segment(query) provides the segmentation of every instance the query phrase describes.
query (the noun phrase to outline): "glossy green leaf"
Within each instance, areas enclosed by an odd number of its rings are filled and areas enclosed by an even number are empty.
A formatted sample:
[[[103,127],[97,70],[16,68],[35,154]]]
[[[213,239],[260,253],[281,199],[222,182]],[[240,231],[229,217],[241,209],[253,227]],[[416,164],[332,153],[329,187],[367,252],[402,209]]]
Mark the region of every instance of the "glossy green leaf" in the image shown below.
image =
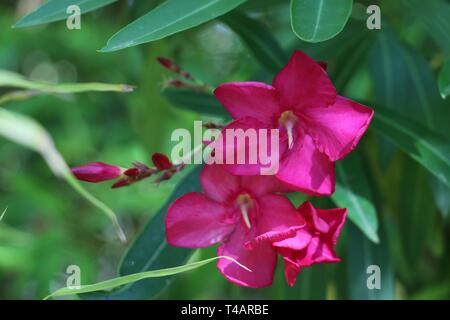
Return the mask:
[[[119,272],[121,276],[147,271],[172,267],[186,263],[194,251],[190,249],[181,248],[170,246],[166,240],[164,221],[168,206],[177,198],[186,193],[191,192],[200,192],[199,175],[201,166],[194,167],[179,184],[164,206],[153,216],[133,243],[124,257],[121,264]],[[109,293],[94,293],[82,295],[82,298],[89,299],[147,299],[153,297],[159,293],[170,283],[170,279],[166,278],[158,278],[156,279],[148,279],[128,285],[124,287]]]
[[[450,116],[450,109],[440,97],[434,73],[430,68],[426,59],[417,52],[403,46],[389,27],[385,27],[378,35],[370,54],[369,64],[374,86],[374,104],[385,106],[401,114],[407,118],[415,121],[450,140],[450,133],[447,120]],[[390,162],[395,151],[394,146],[383,138],[380,142],[380,159],[384,170]],[[435,200],[438,204],[441,211],[444,215],[448,210],[445,201],[442,201],[442,193],[447,195],[450,190],[446,185],[439,186],[439,182],[433,181]]]
[[[352,153],[343,160],[336,164],[336,188],[335,192],[331,197],[338,207],[348,208],[348,218],[372,241],[376,243],[379,243],[378,230],[378,221],[375,207],[373,203],[369,186],[359,157],[357,153]]]
[[[446,139],[436,134],[430,130],[418,124],[384,108],[376,107],[376,110],[372,125],[379,134],[383,135],[423,166],[443,183],[447,186],[450,186],[450,142]]]
[[[438,82],[440,93],[443,99],[446,99],[450,94],[450,60],[448,60],[444,65],[441,70],[439,74]]]
[[[274,73],[279,72],[287,62],[288,58],[286,54],[272,34],[264,24],[255,19],[254,19],[243,13],[237,12],[231,12],[233,13],[222,16],[220,20],[227,24],[230,28],[240,36],[241,40],[245,43],[249,50],[258,61],[262,67]]]
[[[48,165],[55,175],[66,180],[78,193],[95,206],[104,212],[112,222],[121,240],[125,242],[126,238],[121,228],[114,212],[102,202],[86,191],[74,177],[62,156],[56,148],[52,139],[45,129],[38,123],[32,119],[26,116],[0,108],[0,135],[14,142],[39,153],[44,158]]]
[[[217,257],[211,258],[191,263],[181,266],[149,271],[132,274],[111,279],[88,285],[83,285],[78,288],[62,288],[52,293],[45,298],[45,300],[50,298],[62,296],[86,293],[99,291],[108,290],[121,286],[134,283],[145,279],[165,277],[193,270],[220,259],[225,259],[230,260],[249,272],[251,272],[251,270],[241,264],[231,257],[225,256],[219,256]]]
[[[355,227],[352,223],[348,223],[347,228],[349,237],[348,242],[347,262],[348,270],[348,285],[351,299],[364,300],[387,300],[395,298],[395,279],[386,242],[386,238],[382,237],[383,241],[378,244],[371,243],[359,229]],[[375,284],[370,277],[376,275],[377,270],[372,268],[379,268],[380,289],[373,288],[371,290],[368,285]]]
[[[194,27],[227,13],[246,1],[247,0],[192,0],[188,1],[182,0],[168,0],[163,3],[140,18],[136,20],[119,31],[109,39],[107,45],[100,52],[107,52],[114,51],[149,42],[161,39],[181,31]]]
[[[342,31],[350,16],[352,11],[353,0],[291,0],[291,25],[294,32],[300,39],[310,42],[320,42],[332,38]]]
[[[117,1],[118,0],[49,0],[34,11],[20,19],[13,27],[19,28],[33,26],[66,19],[72,14],[67,12],[67,8],[72,5],[78,5],[81,13],[89,12]]]
[[[163,94],[170,103],[178,108],[195,112],[207,115],[219,117],[225,117],[229,116],[224,108],[216,98],[212,94],[185,89],[167,89],[163,91]]]
[[[16,73],[4,70],[0,70],[0,87],[7,87],[18,88],[35,91],[47,93],[63,94],[66,93],[78,93],[92,91],[109,92],[107,91],[124,92],[129,92],[133,91],[133,87],[128,85],[120,84],[94,83],[78,83],[56,84],[44,83],[46,82],[32,81],[28,80],[21,75]]]

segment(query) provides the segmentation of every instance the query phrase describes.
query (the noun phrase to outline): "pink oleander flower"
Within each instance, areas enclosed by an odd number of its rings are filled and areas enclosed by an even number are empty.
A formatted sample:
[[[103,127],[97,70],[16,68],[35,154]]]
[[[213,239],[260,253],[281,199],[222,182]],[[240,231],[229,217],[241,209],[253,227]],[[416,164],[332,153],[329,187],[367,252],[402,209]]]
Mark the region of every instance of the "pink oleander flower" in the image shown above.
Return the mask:
[[[90,182],[101,182],[109,180],[115,179],[121,176],[124,170],[123,168],[101,162],[92,162],[94,163],[89,163],[85,165],[77,166],[71,169],[71,170],[75,177],[79,180]]]
[[[305,228],[298,230],[296,236],[288,239],[273,243],[273,246],[277,247],[284,260],[286,280],[290,286],[293,286],[299,273],[303,268],[319,263],[335,263],[340,261],[335,252],[335,246],[339,235],[346,218],[347,209],[342,209],[338,208],[334,209],[324,210],[314,208],[310,202],[305,202],[298,208],[298,212],[305,218],[307,224]]]
[[[286,187],[273,176],[234,176],[225,171],[221,165],[206,165],[201,172],[200,181],[204,193],[188,193],[175,200],[168,209],[165,221],[167,242],[173,246],[193,248],[201,248],[220,243],[218,250],[218,256],[230,256],[253,271],[252,273],[225,259],[220,259],[217,265],[219,270],[226,279],[239,285],[257,288],[271,285],[277,261],[277,251],[286,250],[295,250],[294,246],[299,246],[303,251],[315,237],[315,232],[307,238],[301,230],[307,227],[307,223],[301,212],[299,213],[287,198],[277,193],[287,191]],[[314,225],[308,228],[308,232],[314,232]],[[291,237],[294,245],[289,247]],[[322,251],[314,254],[321,255]]]
[[[326,65],[318,63],[300,51],[295,51],[288,63],[275,78],[272,85],[258,82],[233,82],[220,85],[213,93],[235,120],[224,129],[280,129],[279,148],[280,165],[275,177],[299,191],[315,195],[328,195],[333,193],[335,185],[334,162],[343,158],[353,150],[368,127],[373,115],[372,109],[338,95],[325,70]],[[226,164],[225,169],[233,174],[242,175],[260,175],[261,164],[245,164]],[[234,141],[225,141],[225,148],[239,148]]]

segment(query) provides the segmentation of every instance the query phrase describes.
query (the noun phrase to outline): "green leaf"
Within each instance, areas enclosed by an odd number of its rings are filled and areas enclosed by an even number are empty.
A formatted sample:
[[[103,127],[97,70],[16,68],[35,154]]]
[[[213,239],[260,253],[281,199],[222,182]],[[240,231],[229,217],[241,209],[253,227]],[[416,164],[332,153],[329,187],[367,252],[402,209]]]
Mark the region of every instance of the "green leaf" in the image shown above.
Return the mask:
[[[229,117],[229,116],[224,108],[216,98],[212,95],[208,93],[200,92],[187,89],[167,89],[163,91],[163,94],[169,102],[178,108],[195,112],[207,115],[219,117]]]
[[[340,207],[348,208],[348,217],[369,239],[375,243],[379,243],[379,238],[377,233],[378,227],[378,221],[375,207],[373,203],[369,186],[358,154],[354,152],[348,156],[342,161],[336,164],[336,175],[337,179],[335,192],[332,196],[332,200]]]
[[[404,0],[399,3],[399,10],[411,12],[412,16],[408,17],[409,21],[418,21],[422,23],[430,36],[435,42],[446,54],[450,54],[450,21],[448,17],[450,16],[450,4],[445,0],[434,0],[430,1],[416,0]]]
[[[109,39],[107,45],[99,51],[104,52],[114,51],[161,39],[181,31],[194,27],[227,13],[246,1],[247,0],[192,0],[188,1],[182,0],[168,0],[157,7],[140,18],[131,23],[119,31]]]
[[[46,82],[32,81],[28,80],[21,75],[10,71],[0,69],[0,87],[11,87],[37,91],[47,93],[63,94],[66,93],[78,93],[90,91],[96,91],[105,92],[109,91],[124,92],[129,92],[133,91],[133,87],[128,85],[120,84],[92,83],[78,83],[56,84],[44,83]]]
[[[241,264],[231,257],[225,256],[219,256],[217,257],[211,258],[191,263],[181,266],[149,271],[137,273],[119,277],[89,285],[83,285],[78,288],[62,288],[52,293],[45,298],[44,299],[46,300],[53,297],[93,292],[98,291],[109,290],[121,286],[133,283],[144,279],[153,278],[165,277],[189,271],[203,266],[219,259],[225,259],[230,260],[249,272],[251,272],[251,270]]]
[[[0,135],[14,142],[39,153],[45,160],[50,168],[56,176],[64,179],[83,197],[105,213],[112,222],[121,240],[125,242],[126,238],[121,228],[114,212],[102,202],[86,191],[73,176],[68,166],[62,156],[56,148],[52,139],[45,129],[38,123],[32,119],[26,116],[0,108]]]
[[[13,27],[18,28],[33,26],[57,21],[67,19],[71,14],[67,13],[67,8],[72,5],[76,5],[80,7],[81,14],[95,10],[99,8],[107,5],[118,0],[49,0],[34,11],[27,15],[21,18]]]
[[[450,95],[450,60],[448,60],[444,65],[439,74],[438,80],[439,90],[442,98],[445,99]]]
[[[428,129],[414,122],[384,108],[377,107],[372,124],[378,133],[387,138],[423,166],[443,183],[450,187],[450,142]]]
[[[179,184],[164,206],[152,217],[126,253],[122,261],[119,272],[121,276],[157,269],[167,268],[186,263],[194,251],[190,249],[174,247],[169,245],[166,240],[164,220],[168,206],[177,198],[189,192],[200,192],[199,175],[201,166],[194,167]],[[95,293],[84,295],[81,298],[90,299],[147,299],[155,296],[170,283],[170,279],[164,278],[165,279],[149,279],[128,285],[120,289],[107,293]]]
[[[351,299],[364,300],[386,300],[395,298],[395,281],[394,272],[392,267],[388,250],[385,242],[386,238],[382,237],[383,241],[379,244],[370,243],[362,232],[351,223],[347,223],[347,229],[349,234],[347,258],[348,274],[348,287],[350,291],[350,295]],[[380,275],[380,289],[368,289],[367,283],[373,284],[368,278],[374,274],[372,270],[368,269],[369,266],[379,266]]]
[[[342,31],[351,14],[353,1],[351,0],[291,0],[291,25],[294,33],[301,39],[308,42],[320,42],[332,38]]]
[[[233,12],[223,16],[219,19],[227,24],[230,28],[240,36],[241,40],[245,43],[249,50],[258,61],[263,68],[265,68],[274,73],[279,72],[287,62],[288,58],[286,54],[272,34],[264,24],[255,19],[254,19],[243,13],[237,12]]]

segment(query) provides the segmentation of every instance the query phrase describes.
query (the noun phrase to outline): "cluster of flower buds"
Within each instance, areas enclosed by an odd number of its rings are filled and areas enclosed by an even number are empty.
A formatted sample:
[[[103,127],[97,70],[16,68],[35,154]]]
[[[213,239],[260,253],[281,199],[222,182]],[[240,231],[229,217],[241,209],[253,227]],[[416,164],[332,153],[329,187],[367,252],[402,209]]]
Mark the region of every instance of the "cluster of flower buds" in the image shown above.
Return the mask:
[[[143,163],[139,162],[134,162],[131,168],[125,168],[101,162],[94,162],[72,168],[72,172],[78,180],[95,183],[116,179],[118,179],[112,186],[112,188],[118,188],[127,186],[152,176],[159,175],[154,182],[158,184],[163,181],[168,180],[175,174],[184,168],[184,164],[173,164],[166,155],[159,153],[154,153],[152,156],[153,167],[150,167]]]
[[[179,78],[175,79],[169,79],[164,83],[164,87],[183,89],[189,89],[197,91],[207,91],[211,89],[209,86],[196,79],[188,72],[182,69],[171,60],[167,58],[162,57],[158,57],[157,60],[162,66],[175,74]]]

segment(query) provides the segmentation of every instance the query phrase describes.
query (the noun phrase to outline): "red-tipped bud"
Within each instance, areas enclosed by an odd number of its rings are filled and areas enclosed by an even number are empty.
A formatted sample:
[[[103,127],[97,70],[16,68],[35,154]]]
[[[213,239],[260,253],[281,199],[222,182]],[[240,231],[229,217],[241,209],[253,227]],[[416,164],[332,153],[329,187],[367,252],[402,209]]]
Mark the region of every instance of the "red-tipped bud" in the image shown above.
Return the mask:
[[[71,169],[71,170],[75,177],[79,180],[90,182],[100,182],[109,180],[117,178],[122,175],[122,169],[119,167],[104,163],[100,162],[92,162],[94,163],[89,163],[85,165],[75,167]]]
[[[168,81],[167,85],[170,87],[178,88],[182,88],[189,87],[189,85],[180,80],[176,79]]]
[[[161,65],[168,69],[177,73],[179,72],[180,68],[174,64],[171,60],[163,57],[158,57],[157,60]]]
[[[174,64],[171,60],[163,57],[158,57],[157,60],[162,66],[171,71],[189,80],[194,81],[194,78],[187,72],[181,69],[178,65]]]
[[[327,67],[328,63],[324,61],[319,61],[318,63],[322,68],[322,69],[326,71],[327,69]]]
[[[140,173],[138,168],[133,168],[135,167],[128,169],[123,173],[127,176],[134,177],[138,175],[140,174],[138,173]]]
[[[125,178],[123,179],[122,179],[113,184],[112,187],[113,189],[120,188],[126,186],[127,186],[132,182],[129,179]]]
[[[160,170],[166,170],[172,168],[173,165],[172,164],[167,156],[163,154],[159,153],[154,153],[152,156],[152,161],[156,168]]]

